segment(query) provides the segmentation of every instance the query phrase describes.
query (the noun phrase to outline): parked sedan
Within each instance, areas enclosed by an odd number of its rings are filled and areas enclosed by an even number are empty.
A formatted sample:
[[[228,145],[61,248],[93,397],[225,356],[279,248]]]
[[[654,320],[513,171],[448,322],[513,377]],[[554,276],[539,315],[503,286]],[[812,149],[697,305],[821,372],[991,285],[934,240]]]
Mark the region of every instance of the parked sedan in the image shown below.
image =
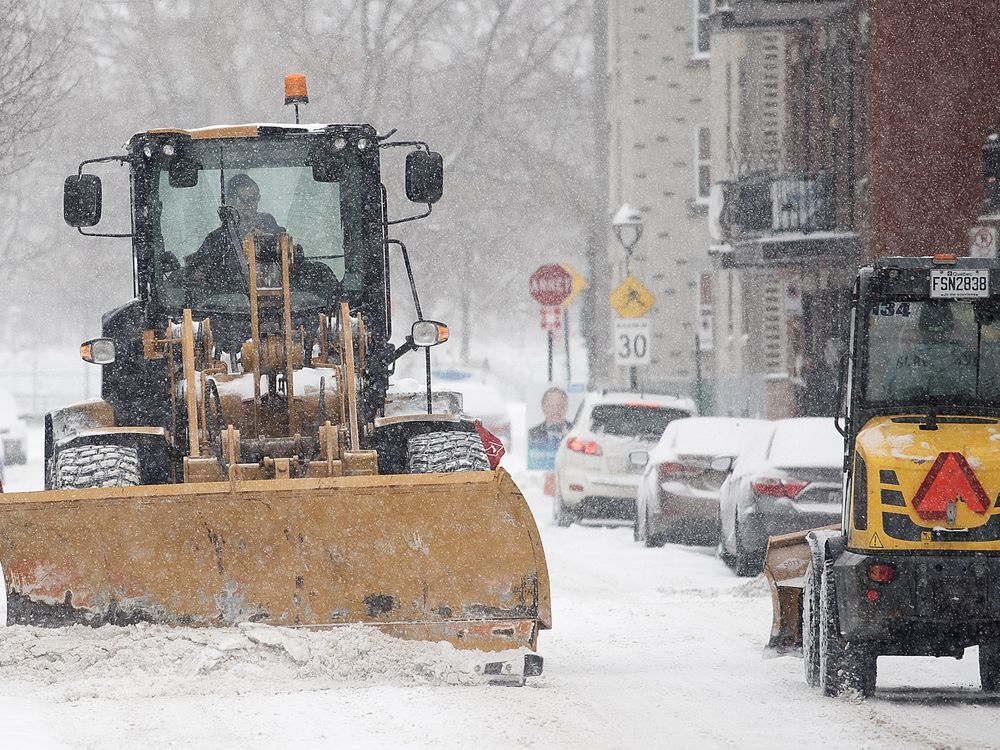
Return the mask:
[[[720,492],[721,531],[720,550],[722,556],[742,577],[760,573],[769,536],[794,532],[838,522],[841,514],[842,473],[844,443],[831,418],[796,418],[774,422],[764,439],[758,441],[736,460]]]
[[[637,497],[637,509],[634,530],[635,538],[649,547],[660,546],[668,541],[691,543],[716,544],[719,537],[719,489],[726,477],[726,472],[712,467],[713,462],[720,457],[736,458],[751,440],[764,432],[768,423],[761,420],[723,417],[697,417],[672,421],[648,457]]]
[[[586,396],[574,422],[559,446],[555,460],[554,516],[557,524],[566,526],[582,518],[613,518],[630,520],[634,518],[637,486],[641,477],[642,467],[630,463],[630,452],[650,450],[671,421],[691,416],[694,412],[693,401],[672,396],[629,393],[593,393]]]

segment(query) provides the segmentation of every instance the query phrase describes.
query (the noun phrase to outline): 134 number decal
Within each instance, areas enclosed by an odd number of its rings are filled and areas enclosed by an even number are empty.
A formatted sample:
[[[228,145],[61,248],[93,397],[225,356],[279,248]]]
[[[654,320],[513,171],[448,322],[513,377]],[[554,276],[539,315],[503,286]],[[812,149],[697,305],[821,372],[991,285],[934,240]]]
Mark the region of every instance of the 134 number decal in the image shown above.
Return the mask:
[[[901,302],[897,303],[891,302],[881,302],[874,305],[872,311],[873,316],[882,316],[886,317],[897,316],[908,317],[911,313],[911,303],[907,302]]]

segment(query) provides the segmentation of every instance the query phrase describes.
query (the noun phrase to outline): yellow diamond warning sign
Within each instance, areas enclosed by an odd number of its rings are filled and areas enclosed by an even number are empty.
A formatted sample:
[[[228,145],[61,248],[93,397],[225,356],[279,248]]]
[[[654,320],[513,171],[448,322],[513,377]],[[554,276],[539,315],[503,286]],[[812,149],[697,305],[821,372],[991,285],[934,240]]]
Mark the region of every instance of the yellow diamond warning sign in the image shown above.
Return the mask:
[[[619,315],[624,318],[636,318],[644,316],[656,301],[652,293],[633,276],[629,275],[610,295],[609,302]]]
[[[573,268],[569,264],[563,263],[562,268],[572,277],[572,289],[569,295],[562,304],[563,307],[568,307],[588,285],[585,279]]]

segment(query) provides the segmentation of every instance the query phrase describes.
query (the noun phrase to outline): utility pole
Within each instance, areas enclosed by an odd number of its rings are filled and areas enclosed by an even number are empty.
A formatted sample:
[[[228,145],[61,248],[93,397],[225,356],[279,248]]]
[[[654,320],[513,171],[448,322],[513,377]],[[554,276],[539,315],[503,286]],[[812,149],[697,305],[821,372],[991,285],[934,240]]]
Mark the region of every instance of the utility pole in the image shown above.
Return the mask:
[[[604,385],[610,370],[611,323],[606,301],[610,288],[609,282],[611,274],[607,259],[607,225],[609,178],[609,128],[607,119],[608,21],[608,0],[594,0],[591,27],[593,46],[592,93],[592,130],[594,142],[593,155],[593,202],[587,242],[587,277],[591,284],[583,293],[581,328],[588,350],[590,388]]]

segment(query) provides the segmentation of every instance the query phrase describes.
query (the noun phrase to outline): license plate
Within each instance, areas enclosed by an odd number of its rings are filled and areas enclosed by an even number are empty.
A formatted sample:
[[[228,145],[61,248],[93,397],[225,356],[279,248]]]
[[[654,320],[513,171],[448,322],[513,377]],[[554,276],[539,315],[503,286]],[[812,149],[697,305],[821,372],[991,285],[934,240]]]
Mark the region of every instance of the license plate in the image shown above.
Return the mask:
[[[930,298],[977,298],[989,296],[989,269],[930,269]]]

